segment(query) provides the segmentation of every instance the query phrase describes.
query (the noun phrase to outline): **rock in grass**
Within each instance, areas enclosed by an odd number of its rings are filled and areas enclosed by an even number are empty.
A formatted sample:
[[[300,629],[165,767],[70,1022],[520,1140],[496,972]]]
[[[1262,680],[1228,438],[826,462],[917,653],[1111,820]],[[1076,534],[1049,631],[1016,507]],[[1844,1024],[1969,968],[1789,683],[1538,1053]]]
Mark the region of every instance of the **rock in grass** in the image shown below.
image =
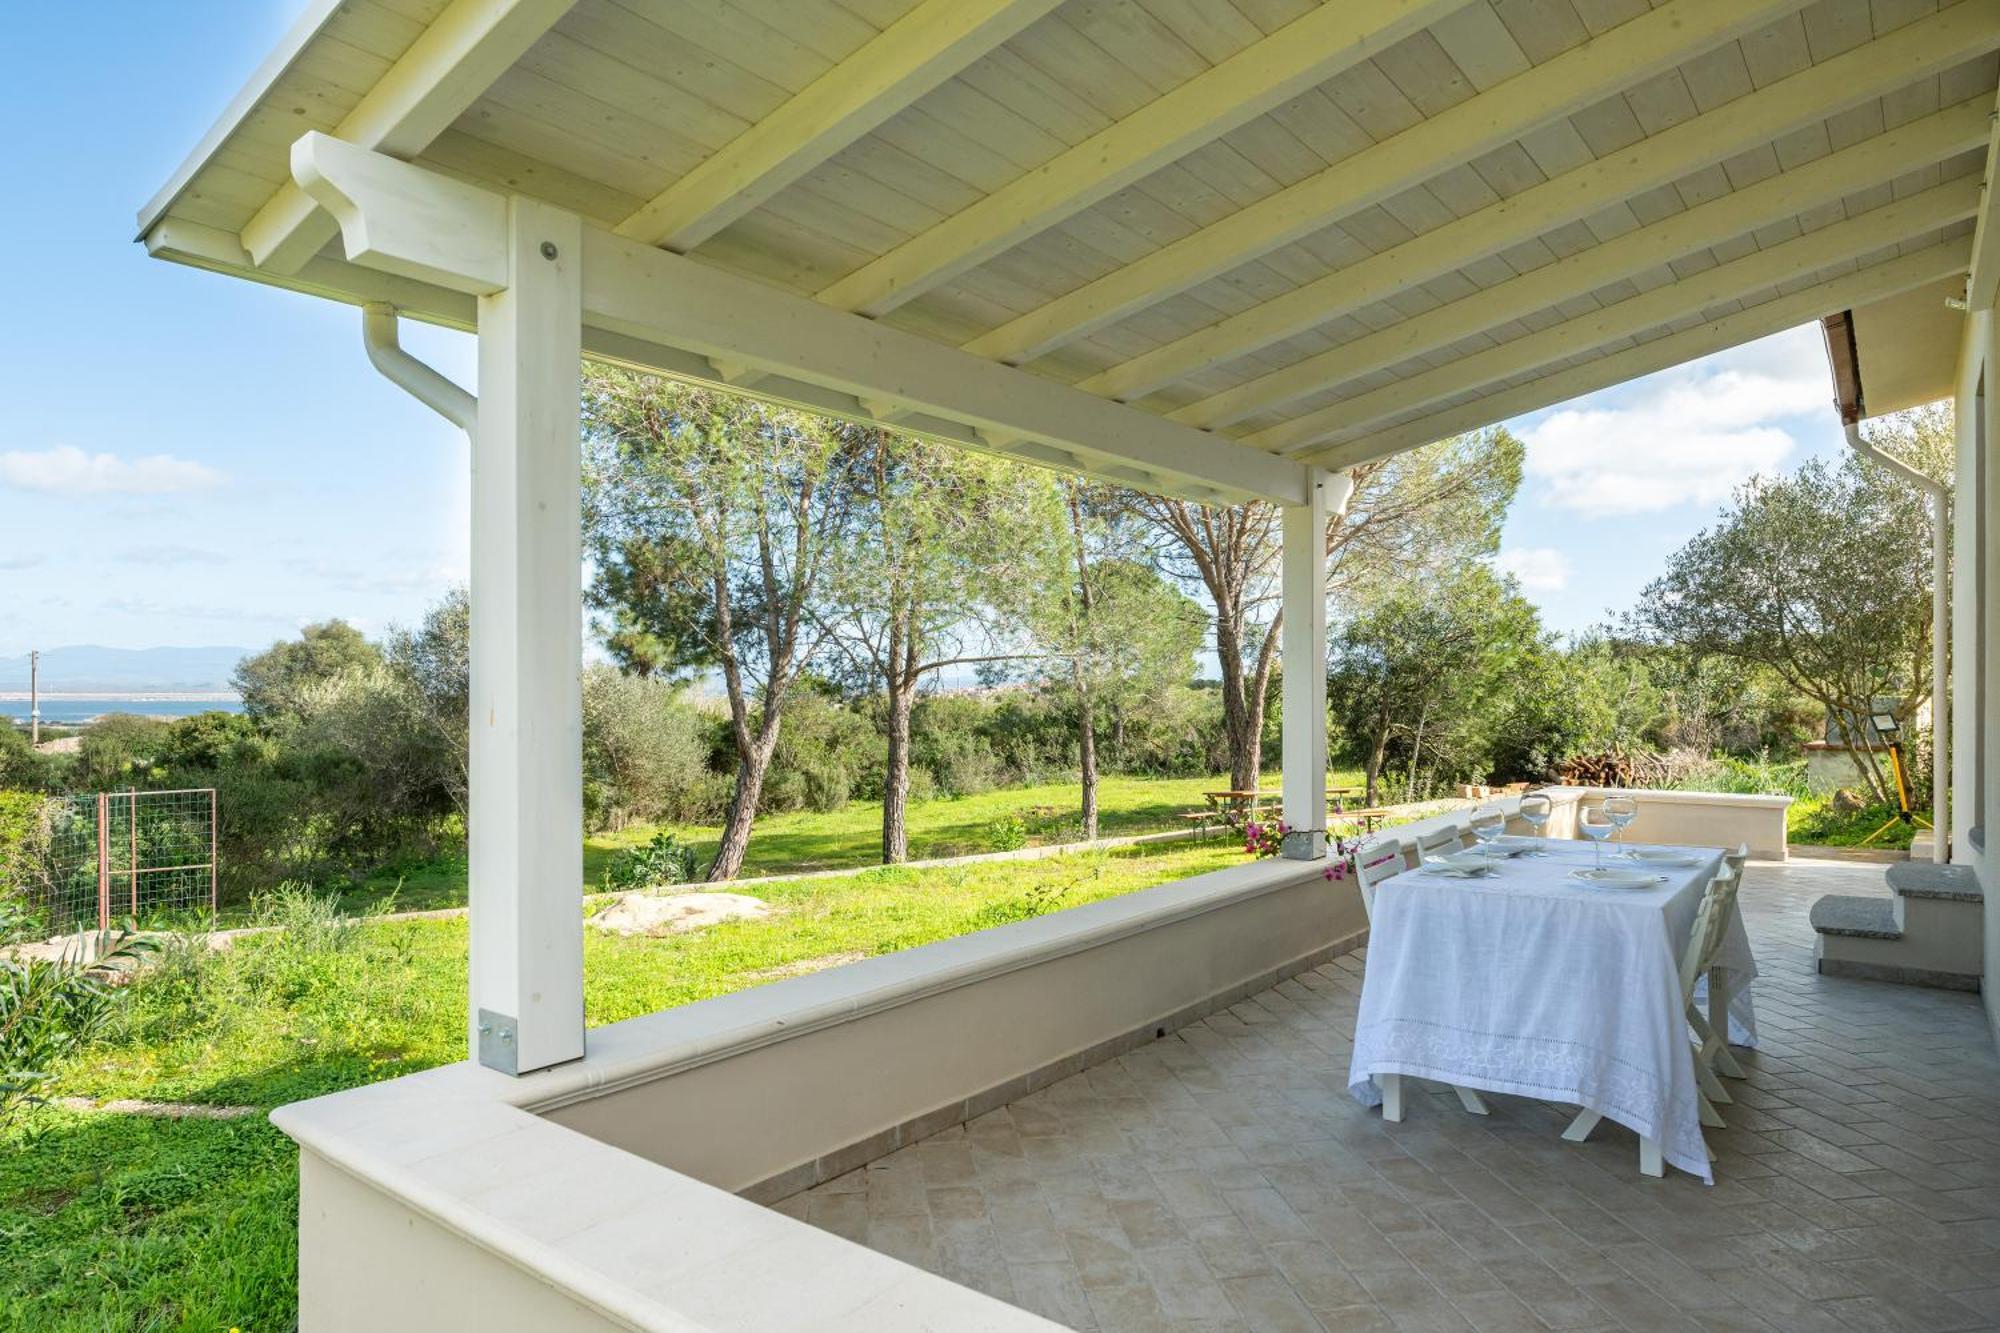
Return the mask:
[[[663,894],[636,891],[622,895],[612,906],[590,918],[590,923],[600,929],[619,934],[657,936],[681,933],[736,919],[758,919],[770,916],[772,908],[761,899],[729,892],[698,892]]]

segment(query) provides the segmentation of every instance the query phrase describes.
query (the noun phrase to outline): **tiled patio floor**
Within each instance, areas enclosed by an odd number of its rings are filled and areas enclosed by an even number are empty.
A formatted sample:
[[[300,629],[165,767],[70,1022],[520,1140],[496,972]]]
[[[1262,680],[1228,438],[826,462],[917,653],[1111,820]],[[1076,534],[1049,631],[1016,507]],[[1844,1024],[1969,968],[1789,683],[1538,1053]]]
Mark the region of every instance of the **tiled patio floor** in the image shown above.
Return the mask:
[[[1713,1143],[1718,1184],[1638,1176],[1634,1136],[1607,1122],[1586,1146],[1558,1142],[1567,1110],[1501,1097],[1489,1119],[1466,1116],[1447,1092],[1415,1097],[1402,1125],[1386,1125],[1345,1093],[1348,1040],[1365,958],[1348,956],[1184,1030],[778,1205],[783,1211],[1079,1329],[1581,1329],[1936,1330],[2000,1327],[2000,1074],[1977,996],[1818,977],[1805,914],[1818,893],[1879,889],[1880,867],[1800,863],[1752,867],[1742,897],[1763,975],[1756,986],[1764,1045]]]

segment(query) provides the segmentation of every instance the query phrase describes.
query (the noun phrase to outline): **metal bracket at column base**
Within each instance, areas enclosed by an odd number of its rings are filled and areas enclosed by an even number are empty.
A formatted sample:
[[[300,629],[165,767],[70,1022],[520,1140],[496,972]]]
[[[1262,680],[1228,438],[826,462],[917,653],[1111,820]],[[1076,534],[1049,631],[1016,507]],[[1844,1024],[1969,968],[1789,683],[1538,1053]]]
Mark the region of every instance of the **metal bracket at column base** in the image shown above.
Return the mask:
[[[1289,830],[1284,834],[1280,848],[1280,855],[1286,859],[1303,860],[1322,860],[1326,854],[1326,835],[1324,830]]]
[[[518,1023],[514,1017],[483,1009],[478,1010],[477,1036],[478,1061],[482,1065],[510,1075],[519,1074]]]

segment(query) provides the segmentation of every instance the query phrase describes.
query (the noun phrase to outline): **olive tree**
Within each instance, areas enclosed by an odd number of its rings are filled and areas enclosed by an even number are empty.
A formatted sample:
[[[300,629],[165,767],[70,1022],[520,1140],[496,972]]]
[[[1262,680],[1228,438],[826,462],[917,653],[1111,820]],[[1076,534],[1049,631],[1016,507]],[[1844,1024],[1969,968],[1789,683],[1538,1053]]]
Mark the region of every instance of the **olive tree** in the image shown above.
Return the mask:
[[[1665,573],[1646,587],[1631,620],[1638,633],[1697,655],[1712,654],[1768,669],[1825,710],[1867,788],[1885,804],[1894,798],[1872,751],[1864,745],[1868,717],[1879,697],[1896,696],[1898,716],[1910,716],[1928,694],[1930,517],[1921,493],[1907,483],[1851,455],[1836,466],[1814,459],[1789,477],[1755,478],[1741,487],[1715,527],[1703,531],[1671,556]]]

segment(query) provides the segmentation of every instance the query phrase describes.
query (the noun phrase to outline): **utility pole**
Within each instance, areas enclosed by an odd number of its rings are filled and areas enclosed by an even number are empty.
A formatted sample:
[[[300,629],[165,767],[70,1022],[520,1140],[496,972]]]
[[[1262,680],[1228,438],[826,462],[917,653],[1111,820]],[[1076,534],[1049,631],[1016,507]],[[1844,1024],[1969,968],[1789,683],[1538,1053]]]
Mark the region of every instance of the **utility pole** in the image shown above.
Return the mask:
[[[38,687],[39,663],[39,650],[31,650],[30,655],[31,677],[31,710],[30,714],[31,746],[39,746],[39,691]]]

